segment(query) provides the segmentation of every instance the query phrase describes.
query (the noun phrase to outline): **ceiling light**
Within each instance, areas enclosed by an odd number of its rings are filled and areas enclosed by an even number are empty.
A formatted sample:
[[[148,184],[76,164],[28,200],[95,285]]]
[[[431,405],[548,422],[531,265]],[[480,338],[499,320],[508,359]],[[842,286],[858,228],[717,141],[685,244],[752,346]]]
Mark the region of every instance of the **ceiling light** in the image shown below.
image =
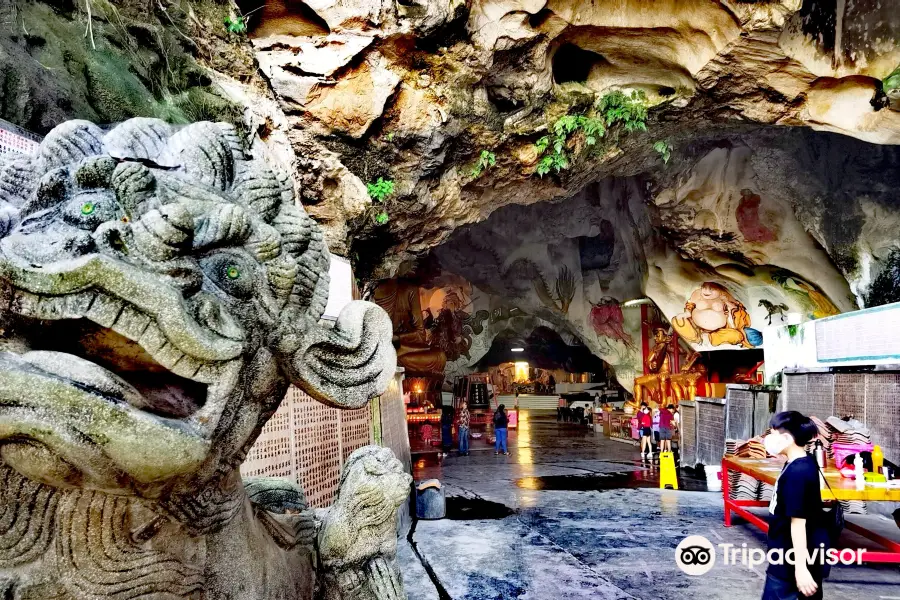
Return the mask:
[[[520,347],[514,347],[510,349],[513,352],[524,352],[524,348]]]

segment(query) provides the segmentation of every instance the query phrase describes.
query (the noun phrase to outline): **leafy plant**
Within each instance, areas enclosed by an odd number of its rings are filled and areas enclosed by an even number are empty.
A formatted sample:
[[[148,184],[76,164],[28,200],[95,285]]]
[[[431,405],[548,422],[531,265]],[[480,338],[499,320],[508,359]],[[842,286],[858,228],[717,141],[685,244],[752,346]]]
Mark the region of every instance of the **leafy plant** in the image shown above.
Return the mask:
[[[576,134],[583,136],[584,145],[588,147],[595,146],[608,131],[618,130],[618,126],[628,132],[647,131],[648,101],[644,91],[633,91],[627,95],[621,91],[613,91],[600,98],[587,114],[567,114],[556,120],[551,127],[551,133],[540,138],[536,143],[536,148],[540,156],[536,173],[542,176],[552,171],[559,172],[570,167],[575,157],[572,154],[572,142]],[[664,153],[664,159],[667,163],[672,149],[667,146],[668,152]]]
[[[366,184],[369,196],[375,201],[379,203],[384,203],[385,199],[394,193],[395,184],[393,180],[386,180],[380,177],[373,183],[371,182]]]
[[[594,146],[605,133],[606,129],[602,119],[586,115],[563,115],[551,127],[552,133],[539,139],[536,143],[536,148],[542,156],[536,171],[538,175],[542,176],[553,170],[557,172],[569,168],[572,159],[568,148],[570,140],[575,134],[580,132],[584,137],[585,146]]]
[[[597,108],[605,120],[607,127],[611,128],[618,123],[623,123],[626,132],[641,131],[647,131],[646,120],[648,115],[647,98],[643,91],[633,90],[629,96],[621,91],[613,91],[603,96],[598,103]]]
[[[229,15],[224,20],[225,28],[231,33],[242,34],[247,31],[247,26],[243,16],[233,16]]]
[[[478,178],[488,169],[496,165],[496,157],[493,152],[486,150],[482,150],[480,154],[479,158],[471,172],[472,178]]]
[[[395,187],[395,181],[379,177],[374,183],[370,182],[366,184],[368,194],[375,202],[383,205],[389,196],[393,195]],[[389,215],[386,208],[383,207],[375,216],[375,222],[380,225],[386,224],[389,220]]]
[[[654,143],[653,147],[661,156],[665,164],[667,164],[671,158],[672,147],[666,140],[660,140]]]

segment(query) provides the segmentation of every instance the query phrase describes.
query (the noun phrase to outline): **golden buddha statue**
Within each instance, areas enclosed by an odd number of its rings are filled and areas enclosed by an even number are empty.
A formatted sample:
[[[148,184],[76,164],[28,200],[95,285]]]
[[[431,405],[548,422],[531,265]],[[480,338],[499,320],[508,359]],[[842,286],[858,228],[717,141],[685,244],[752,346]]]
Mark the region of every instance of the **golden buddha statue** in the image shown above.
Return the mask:
[[[429,343],[425,328],[418,287],[410,282],[395,279],[386,281],[378,285],[374,290],[372,300],[386,311],[391,316],[394,332],[393,340],[397,353],[398,364],[406,369],[408,376],[431,376],[442,375],[447,361],[445,353],[440,348],[432,348]]]

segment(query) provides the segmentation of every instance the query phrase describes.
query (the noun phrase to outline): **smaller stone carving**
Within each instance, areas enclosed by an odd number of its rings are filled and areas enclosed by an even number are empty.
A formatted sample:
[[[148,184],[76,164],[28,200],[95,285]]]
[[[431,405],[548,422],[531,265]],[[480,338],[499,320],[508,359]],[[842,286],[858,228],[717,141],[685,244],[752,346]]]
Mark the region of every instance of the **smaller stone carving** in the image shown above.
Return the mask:
[[[319,561],[324,570],[320,596],[326,600],[405,600],[406,596],[395,560],[397,548],[397,509],[407,498],[412,480],[390,450],[376,446],[368,446],[351,453],[342,472],[337,498],[330,508],[318,511],[317,518],[321,523],[318,539]]]

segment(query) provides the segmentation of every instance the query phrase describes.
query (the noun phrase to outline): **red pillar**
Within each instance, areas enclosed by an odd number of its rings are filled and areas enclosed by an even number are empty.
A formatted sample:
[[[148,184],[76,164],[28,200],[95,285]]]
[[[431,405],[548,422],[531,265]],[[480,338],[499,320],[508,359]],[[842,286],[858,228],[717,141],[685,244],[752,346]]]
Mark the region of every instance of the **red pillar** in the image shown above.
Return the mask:
[[[642,358],[643,374],[647,375],[650,373],[647,362],[650,349],[650,343],[651,327],[649,321],[649,313],[647,304],[640,304],[641,316],[641,330],[642,352]]]

